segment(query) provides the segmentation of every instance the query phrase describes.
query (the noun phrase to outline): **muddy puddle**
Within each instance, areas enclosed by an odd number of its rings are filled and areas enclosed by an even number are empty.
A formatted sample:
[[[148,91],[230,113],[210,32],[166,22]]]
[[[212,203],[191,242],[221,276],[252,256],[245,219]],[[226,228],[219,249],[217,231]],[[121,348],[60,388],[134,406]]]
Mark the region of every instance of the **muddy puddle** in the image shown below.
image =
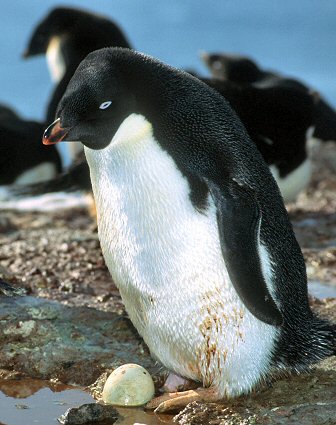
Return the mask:
[[[60,423],[57,420],[67,409],[79,406],[86,403],[96,402],[91,395],[81,389],[61,384],[57,384],[53,385],[46,381],[34,379],[21,379],[19,380],[0,380],[0,425],[55,425]],[[156,415],[150,412],[146,412],[140,408],[117,408],[118,411],[121,416],[115,424],[120,425],[129,425],[140,424],[146,425],[173,424],[171,415]],[[109,425],[114,422],[113,421],[98,422],[102,425]]]

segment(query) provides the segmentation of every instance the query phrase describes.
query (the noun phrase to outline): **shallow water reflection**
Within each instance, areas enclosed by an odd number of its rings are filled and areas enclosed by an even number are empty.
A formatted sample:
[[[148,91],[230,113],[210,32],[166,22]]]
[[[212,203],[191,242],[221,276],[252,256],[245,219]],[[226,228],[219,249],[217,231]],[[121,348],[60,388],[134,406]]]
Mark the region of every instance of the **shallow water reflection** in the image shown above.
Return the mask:
[[[312,295],[318,298],[336,298],[336,286],[327,284],[320,281],[315,280],[313,281],[309,281],[308,284],[308,292]]]
[[[61,384],[52,384],[47,381],[26,378],[21,380],[0,380],[0,425],[55,425],[60,423],[56,419],[63,414],[67,409],[87,403],[96,402],[91,395],[81,389]],[[172,424],[172,416],[166,415],[160,415],[160,417],[151,413],[144,412],[141,408],[123,408],[117,410],[124,417],[116,422],[117,425],[132,425],[136,423],[147,425]],[[109,425],[108,421],[103,424]]]

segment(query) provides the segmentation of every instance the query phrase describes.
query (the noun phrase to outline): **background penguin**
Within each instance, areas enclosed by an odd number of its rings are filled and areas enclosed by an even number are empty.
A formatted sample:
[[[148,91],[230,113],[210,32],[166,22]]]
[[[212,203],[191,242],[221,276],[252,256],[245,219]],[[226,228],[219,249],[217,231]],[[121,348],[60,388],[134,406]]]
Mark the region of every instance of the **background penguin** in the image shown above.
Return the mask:
[[[219,53],[209,54],[202,51],[201,58],[212,74],[215,78],[227,80],[240,84],[250,83],[259,88],[284,87],[297,89],[307,93],[311,94],[315,97],[314,120],[314,129],[312,136],[322,141],[336,140],[336,112],[318,93],[301,82],[293,78],[289,78],[277,73],[263,70],[250,58],[244,56],[231,54]]]
[[[79,9],[64,7],[59,7],[54,9],[37,25],[32,34],[23,56],[27,58],[37,55],[45,54],[52,80],[57,83],[47,107],[46,122],[50,122],[54,120],[57,106],[72,76],[80,62],[84,59],[86,55],[92,51],[105,47],[113,46],[130,47],[128,40],[116,23],[103,16]],[[80,144],[76,144],[71,148],[75,150],[69,152],[73,160],[76,157]]]
[[[335,352],[336,328],[311,312],[308,302],[305,265],[277,187],[267,166],[239,120],[222,96],[197,79],[149,57],[127,49],[103,49],[88,55],[76,71],[58,108],[55,120],[44,133],[44,144],[53,144],[63,140],[81,141],[85,146],[97,208],[99,237],[105,259],[114,280],[118,286],[130,318],[155,357],[176,374],[200,382],[207,388],[180,394],[166,395],[151,403],[151,408],[160,403],[160,410],[183,405],[194,399],[215,400],[247,393],[263,379],[285,371],[301,372],[311,364]]]
[[[60,192],[85,191],[92,192],[89,170],[86,160],[82,158],[80,153],[79,157],[64,171],[51,179],[42,182],[22,185],[12,185],[7,187],[4,191],[0,192],[0,200],[3,201],[12,200],[41,195],[49,193]]]
[[[285,203],[295,201],[299,193],[307,187],[311,179],[312,171],[312,165],[308,147],[308,142],[314,129],[314,118],[315,98],[312,94],[293,87],[274,86],[261,88],[248,84],[237,84],[229,81],[214,79],[202,79],[209,85],[217,90],[230,104],[237,113],[270,169],[278,184]]]
[[[32,121],[24,120],[18,116],[15,112],[6,106],[0,105],[0,185],[16,184],[23,185],[40,182],[54,178],[61,170],[61,162],[60,157],[55,147],[48,152],[39,142],[44,130],[44,124]]]

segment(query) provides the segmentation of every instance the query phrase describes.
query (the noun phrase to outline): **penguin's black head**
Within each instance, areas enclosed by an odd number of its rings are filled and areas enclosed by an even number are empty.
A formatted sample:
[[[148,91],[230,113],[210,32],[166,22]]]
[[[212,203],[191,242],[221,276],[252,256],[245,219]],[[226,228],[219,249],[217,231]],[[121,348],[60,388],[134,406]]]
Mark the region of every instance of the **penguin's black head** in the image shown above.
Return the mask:
[[[65,93],[58,106],[56,114],[57,119],[44,131],[43,144],[52,144],[61,141],[79,141],[92,149],[102,149],[109,144],[118,128],[125,118],[136,111],[136,102],[135,97],[125,82],[122,73],[110,61],[108,55],[104,54],[106,49],[90,53],[80,65],[70,81]]]
[[[128,42],[122,32],[116,24],[107,18],[87,11],[73,8],[59,7],[52,10],[38,25],[35,29],[31,37],[27,48],[23,54],[24,58],[46,53],[50,42],[55,37],[65,37],[73,40],[74,47],[84,54],[82,58],[88,53],[94,50],[108,46],[113,46],[130,47]]]
[[[219,53],[212,54],[202,53],[201,56],[202,60],[209,69],[214,77],[237,82],[244,82],[246,83],[255,81],[258,77],[260,73],[260,70],[254,61],[244,56]]]
[[[37,26],[32,34],[27,48],[23,54],[24,57],[30,57],[32,56],[46,53],[49,43],[53,37],[60,36],[69,32],[76,22],[81,16],[83,12],[79,10],[68,8],[59,7],[52,10]]]

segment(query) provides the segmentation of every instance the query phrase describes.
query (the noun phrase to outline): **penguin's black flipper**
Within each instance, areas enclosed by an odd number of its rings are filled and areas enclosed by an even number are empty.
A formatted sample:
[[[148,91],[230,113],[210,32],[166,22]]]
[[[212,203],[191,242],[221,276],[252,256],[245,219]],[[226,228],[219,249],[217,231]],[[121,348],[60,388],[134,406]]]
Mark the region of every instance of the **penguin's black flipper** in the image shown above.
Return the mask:
[[[259,234],[261,219],[261,212],[252,190],[231,180],[228,188],[227,183],[218,185],[213,182],[207,181],[217,209],[217,218],[221,247],[226,266],[232,283],[240,298],[251,313],[260,320],[270,325],[279,326],[283,324],[283,317],[276,305],[267,287],[262,269],[259,248]]]

